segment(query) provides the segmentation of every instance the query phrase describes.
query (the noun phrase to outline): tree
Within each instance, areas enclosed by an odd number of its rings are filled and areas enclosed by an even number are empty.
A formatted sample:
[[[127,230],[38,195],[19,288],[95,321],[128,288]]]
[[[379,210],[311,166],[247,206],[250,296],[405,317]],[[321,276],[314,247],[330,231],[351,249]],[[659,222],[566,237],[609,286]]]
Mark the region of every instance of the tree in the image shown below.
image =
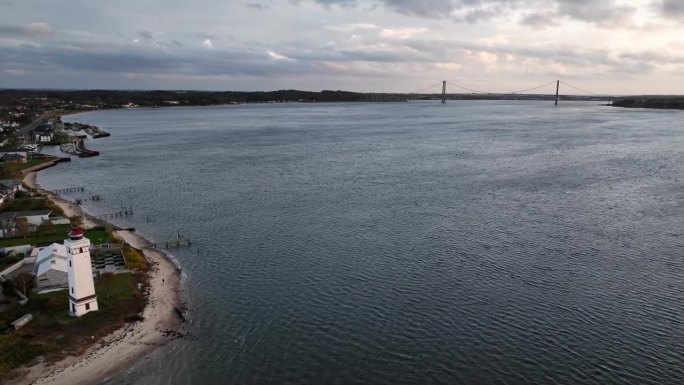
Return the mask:
[[[14,290],[14,286],[11,280],[6,280],[2,282],[2,292],[5,296],[9,297],[10,296],[15,295]]]
[[[19,274],[18,276],[14,278],[13,282],[14,286],[23,292],[24,296],[27,296],[27,291],[32,288],[35,280],[33,275],[29,273],[24,272]]]
[[[17,231],[21,236],[26,237],[29,233],[30,230],[29,225],[27,218],[23,217],[19,218],[17,218],[15,226]]]

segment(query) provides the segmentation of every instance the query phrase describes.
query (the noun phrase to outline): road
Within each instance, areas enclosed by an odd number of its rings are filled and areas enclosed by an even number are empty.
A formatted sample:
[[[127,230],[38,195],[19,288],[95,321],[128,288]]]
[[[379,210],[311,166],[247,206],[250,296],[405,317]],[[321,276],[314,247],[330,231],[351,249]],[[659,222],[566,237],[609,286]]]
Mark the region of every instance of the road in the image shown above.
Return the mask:
[[[48,112],[35,119],[35,120],[21,128],[17,130],[16,135],[19,138],[23,138],[24,135],[34,129],[47,120]]]

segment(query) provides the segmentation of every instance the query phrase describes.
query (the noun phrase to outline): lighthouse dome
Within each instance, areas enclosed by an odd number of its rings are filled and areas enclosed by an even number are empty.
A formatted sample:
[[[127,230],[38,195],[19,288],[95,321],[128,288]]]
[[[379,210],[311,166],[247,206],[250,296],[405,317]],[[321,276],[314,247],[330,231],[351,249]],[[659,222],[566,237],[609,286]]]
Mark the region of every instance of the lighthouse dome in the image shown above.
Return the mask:
[[[83,230],[79,227],[75,227],[71,229],[71,230],[68,234],[69,238],[73,240],[77,240],[83,238],[84,234]]]

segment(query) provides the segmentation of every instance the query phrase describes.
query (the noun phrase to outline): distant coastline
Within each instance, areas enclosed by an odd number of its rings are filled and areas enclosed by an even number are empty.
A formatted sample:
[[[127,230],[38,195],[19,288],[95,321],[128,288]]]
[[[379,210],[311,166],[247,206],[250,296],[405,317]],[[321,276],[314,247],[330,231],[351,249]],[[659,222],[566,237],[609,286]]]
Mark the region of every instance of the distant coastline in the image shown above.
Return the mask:
[[[616,107],[629,108],[667,109],[684,109],[684,97],[680,96],[673,96],[669,97],[659,96],[644,96],[640,97],[635,97],[623,98],[613,101],[612,106]]]
[[[282,103],[320,103],[343,102],[402,102],[416,100],[441,100],[442,93],[366,93],[324,90],[319,92],[292,90],[285,90],[258,92],[229,91],[225,92],[203,91],[137,91],[115,90],[26,90],[6,89],[0,91],[0,106],[5,101],[27,100],[34,104],[38,104],[43,111],[58,110],[74,112],[98,109],[129,108],[147,107],[151,108],[177,106],[203,106],[241,104]],[[476,93],[446,93],[446,100],[553,100],[555,96],[548,94],[518,94]],[[589,96],[561,95],[562,100],[571,101],[612,101],[616,97],[606,96]]]

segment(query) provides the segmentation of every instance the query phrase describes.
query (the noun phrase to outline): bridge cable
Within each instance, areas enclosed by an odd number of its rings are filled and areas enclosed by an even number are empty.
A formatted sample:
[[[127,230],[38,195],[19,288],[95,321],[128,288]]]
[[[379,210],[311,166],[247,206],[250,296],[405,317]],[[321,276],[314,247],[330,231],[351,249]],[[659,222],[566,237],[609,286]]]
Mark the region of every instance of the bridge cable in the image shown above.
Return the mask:
[[[442,82],[439,82],[420,90],[414,92],[410,92],[410,94],[419,94],[425,91],[433,88],[442,85]],[[439,92],[435,92],[437,93],[441,93],[441,89]]]
[[[557,82],[556,81],[552,81],[552,82],[539,86],[523,90],[506,93],[509,94],[515,94],[527,92],[542,88],[553,84]]]
[[[596,95],[602,95],[600,94],[583,89],[572,85],[564,81],[561,81],[561,83],[574,89],[584,93]]]
[[[457,85],[450,82],[447,82],[447,84],[457,88],[463,89],[471,92],[478,93],[491,94],[491,92],[482,91],[469,88]]]

